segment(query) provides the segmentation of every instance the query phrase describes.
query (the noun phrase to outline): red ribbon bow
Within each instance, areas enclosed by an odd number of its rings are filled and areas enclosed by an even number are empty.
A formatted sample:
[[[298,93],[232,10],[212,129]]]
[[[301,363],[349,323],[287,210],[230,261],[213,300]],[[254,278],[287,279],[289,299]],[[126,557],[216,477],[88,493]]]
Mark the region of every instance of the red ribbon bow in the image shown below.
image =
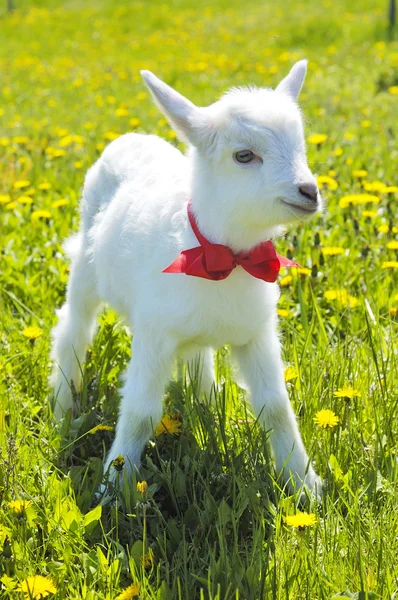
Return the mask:
[[[184,273],[189,275],[217,281],[227,278],[238,264],[253,276],[268,282],[275,282],[281,267],[299,266],[298,264],[276,253],[273,243],[268,240],[254,247],[251,251],[234,254],[230,248],[224,245],[210,243],[199,231],[190,203],[188,203],[188,215],[191,227],[201,246],[182,251],[174,262],[161,272],[168,273]]]

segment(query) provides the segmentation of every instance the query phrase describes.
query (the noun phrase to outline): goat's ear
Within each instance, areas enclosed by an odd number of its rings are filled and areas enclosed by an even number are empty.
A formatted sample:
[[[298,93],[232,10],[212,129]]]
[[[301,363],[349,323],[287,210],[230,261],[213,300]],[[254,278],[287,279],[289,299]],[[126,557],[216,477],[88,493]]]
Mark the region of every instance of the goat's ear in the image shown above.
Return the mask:
[[[144,70],[141,73],[143,80],[154,98],[155,102],[179,134],[182,140],[196,146],[201,146],[203,142],[203,136],[206,125],[204,115],[202,110],[172,88],[159,79],[150,71]]]
[[[276,91],[285,93],[291,97],[295,100],[297,99],[300,92],[305,79],[307,68],[308,60],[301,60],[294,65],[289,73],[280,83],[277,87]]]

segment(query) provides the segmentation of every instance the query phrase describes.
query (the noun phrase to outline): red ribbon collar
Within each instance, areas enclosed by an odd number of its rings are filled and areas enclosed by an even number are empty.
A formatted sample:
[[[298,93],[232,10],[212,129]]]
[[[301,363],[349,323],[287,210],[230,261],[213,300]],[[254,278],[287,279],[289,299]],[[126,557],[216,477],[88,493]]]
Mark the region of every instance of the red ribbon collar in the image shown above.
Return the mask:
[[[273,243],[269,240],[258,245],[248,252],[241,252],[235,255],[230,248],[224,245],[211,243],[200,233],[189,201],[187,208],[190,225],[201,246],[182,251],[174,262],[162,272],[167,273],[182,273],[211,280],[218,281],[227,278],[235,267],[241,265],[248,273],[257,278],[269,282],[275,282],[281,267],[299,266],[298,264],[276,253]]]

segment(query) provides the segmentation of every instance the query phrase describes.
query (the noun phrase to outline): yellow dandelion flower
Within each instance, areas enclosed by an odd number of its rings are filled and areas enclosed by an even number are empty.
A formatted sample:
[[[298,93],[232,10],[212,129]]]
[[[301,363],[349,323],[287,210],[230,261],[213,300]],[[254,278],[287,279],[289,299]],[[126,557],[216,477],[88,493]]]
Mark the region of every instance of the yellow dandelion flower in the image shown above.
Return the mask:
[[[47,219],[51,218],[51,213],[47,210],[38,210],[32,212],[31,217],[32,222],[36,222],[40,220],[41,219]]]
[[[18,197],[16,201],[17,202],[21,204],[29,205],[33,203],[33,199],[29,196],[24,195],[19,197]]]
[[[362,216],[369,218],[375,217],[377,215],[377,211],[367,210],[363,210],[362,212]]]
[[[288,318],[290,315],[290,311],[287,309],[277,309],[277,313],[279,317],[284,318]]]
[[[352,386],[348,384],[344,384],[342,388],[340,388],[332,394],[336,397],[345,397],[349,398],[360,397],[361,395],[359,391],[357,390]]]
[[[378,196],[367,194],[354,194],[350,195],[343,196],[340,200],[339,205],[340,208],[346,208],[351,205],[360,205],[372,203],[373,204],[377,204],[380,202],[380,198]]]
[[[380,233],[388,233],[389,231],[389,225],[385,224],[383,224],[377,228]]]
[[[21,583],[20,587],[20,591],[24,593],[25,597],[30,600],[35,599],[39,599],[47,597],[51,594],[55,594],[57,590],[55,585],[53,581],[49,578],[38,575],[29,576],[29,577]]]
[[[60,199],[55,201],[51,204],[51,208],[57,209],[62,207],[68,205],[70,201],[67,199]]]
[[[125,462],[125,460],[123,456],[119,454],[112,462],[112,465],[117,471],[121,471],[123,469]]]
[[[284,376],[285,382],[287,382],[297,378],[298,376],[298,371],[293,367],[286,367],[284,370]]]
[[[121,107],[115,110],[115,116],[119,117],[123,117],[128,116],[129,112],[128,109],[124,108],[125,107]]]
[[[368,192],[385,193],[387,188],[386,184],[382,182],[378,181],[369,182],[364,180],[363,185],[364,189]]]
[[[349,306],[351,308],[356,308],[359,304],[359,300],[349,294],[346,290],[342,289],[337,289],[335,290],[328,290],[324,292],[324,296],[326,300],[331,301],[336,301],[341,305],[345,307]]]
[[[136,597],[139,593],[140,588],[140,584],[132,584],[117,596],[116,600],[131,600]]]
[[[109,132],[105,132],[103,136],[105,140],[110,141],[112,141],[120,137],[120,134],[112,131],[107,131]]]
[[[287,275],[279,280],[279,285],[282,287],[286,287],[290,285],[292,281],[292,277],[291,275]]]
[[[29,138],[26,136],[14,136],[13,138],[13,142],[20,145],[25,145],[29,143]]]
[[[325,429],[328,428],[334,428],[338,424],[339,420],[337,416],[333,411],[328,409],[325,409],[318,412],[317,413],[313,420],[320,427]]]
[[[342,254],[345,252],[345,249],[341,247],[337,247],[331,246],[329,247],[323,247],[321,250],[322,254],[326,256],[332,256]]]
[[[76,161],[73,163],[75,168],[77,169],[81,169],[83,166],[83,161]]]
[[[291,269],[291,273],[292,272],[295,274],[305,275],[306,276],[311,275],[311,269],[304,267],[292,267]]]
[[[115,427],[111,426],[102,424],[99,424],[89,431],[89,433],[93,435],[99,431],[113,431]]]
[[[398,241],[392,241],[386,244],[388,249],[398,250]]]
[[[388,92],[393,95],[398,95],[398,85],[395,85],[388,88]]]
[[[390,316],[395,317],[398,315],[398,308],[396,307],[391,307],[389,311]]]
[[[334,150],[333,150],[332,154],[337,157],[341,156],[343,153],[343,148],[339,147]]]
[[[29,326],[31,327],[27,327],[22,331],[23,335],[29,339],[33,340],[38,338],[39,337],[43,334],[43,330],[38,327],[34,326]]]
[[[366,128],[372,127],[371,126],[372,124],[370,120],[366,119],[367,120],[362,120],[361,123],[361,127]]]
[[[15,181],[13,185],[14,189],[20,189],[31,186],[30,185],[30,181],[26,180],[17,180],[19,181]]]
[[[384,193],[394,193],[398,192],[398,186],[386,186],[384,190]]]
[[[348,140],[346,141],[350,141],[353,140],[355,138],[354,134],[350,132],[346,132],[344,135],[344,139]]]
[[[153,565],[154,561],[154,554],[153,550],[149,547],[149,551],[141,557],[141,565],[146,569],[150,568]]]
[[[330,190],[332,191],[338,188],[338,184],[336,180],[331,177],[331,176],[322,175],[317,177],[317,182],[319,187],[321,188],[325,186]]]
[[[5,206],[7,207],[6,208],[10,210],[16,209],[17,207],[17,206],[16,202],[11,202]]]
[[[143,482],[137,482],[137,490],[140,494],[144,495],[146,494],[148,489],[148,485],[146,481],[141,481]]]
[[[382,269],[397,269],[398,267],[398,261],[384,261],[381,266]]]
[[[133,129],[139,126],[140,124],[140,120],[138,118],[134,117],[129,120],[129,124]]]
[[[328,135],[324,134],[314,134],[308,137],[308,143],[316,145],[320,145],[327,141],[328,137]]]
[[[10,201],[11,200],[10,195],[6,194],[4,195],[0,195],[0,205],[3,204],[8,204]]]
[[[284,519],[285,523],[293,528],[301,528],[308,527],[314,525],[317,521],[315,514],[311,513],[306,513],[299,511],[295,515],[285,516]]]
[[[47,190],[51,188],[52,187],[51,183],[47,182],[41,182],[43,183],[39,183],[37,187],[41,190]]]
[[[359,178],[363,178],[367,176],[368,175],[368,171],[361,169],[357,170],[354,170],[353,172],[353,176]]]
[[[179,435],[182,424],[180,420],[174,419],[169,415],[165,415],[162,420],[161,423],[156,426],[155,433],[157,437],[163,434]]]
[[[10,502],[8,502],[8,506],[16,513],[18,514],[22,514],[26,509],[32,506],[32,502],[31,502],[27,500],[14,500]]]

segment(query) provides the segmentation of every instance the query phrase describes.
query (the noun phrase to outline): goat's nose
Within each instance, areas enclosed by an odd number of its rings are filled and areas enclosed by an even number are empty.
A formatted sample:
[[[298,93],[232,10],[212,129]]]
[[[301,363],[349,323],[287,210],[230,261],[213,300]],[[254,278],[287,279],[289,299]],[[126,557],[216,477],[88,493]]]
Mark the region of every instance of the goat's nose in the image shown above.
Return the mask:
[[[301,195],[315,203],[317,202],[318,198],[318,187],[313,183],[304,183],[306,184],[301,184],[299,187],[299,191]]]

